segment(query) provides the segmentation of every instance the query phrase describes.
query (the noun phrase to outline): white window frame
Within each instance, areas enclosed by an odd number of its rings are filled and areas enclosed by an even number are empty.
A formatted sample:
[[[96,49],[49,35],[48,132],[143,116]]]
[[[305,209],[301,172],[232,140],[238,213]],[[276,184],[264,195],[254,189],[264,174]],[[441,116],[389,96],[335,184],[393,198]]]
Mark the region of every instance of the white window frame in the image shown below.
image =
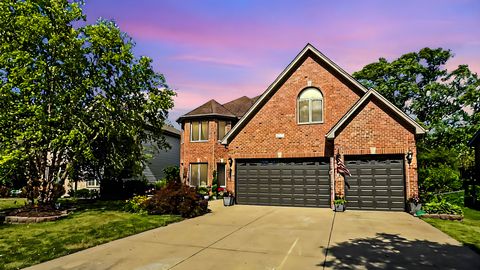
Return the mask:
[[[189,184],[190,186],[199,187],[207,187],[208,185],[208,163],[206,162],[199,162],[195,163],[190,163],[189,166],[190,167],[189,172]],[[198,180],[198,186],[194,185],[192,185],[192,165],[200,165],[203,164],[207,165],[207,176],[206,183],[205,185],[201,185],[201,182],[199,178]],[[201,166],[198,166],[198,173],[199,177],[201,175],[200,170]]]
[[[298,96],[297,101],[297,124],[303,125],[307,124],[319,124],[324,123],[324,101],[322,92],[318,89],[313,87],[309,87],[302,90]],[[300,122],[300,101],[308,101],[308,107],[309,121],[307,122]],[[321,120],[319,121],[312,121],[312,112],[313,114],[312,103],[314,101],[320,101],[321,103]],[[321,97],[322,98],[300,98],[300,97],[304,91],[309,90],[309,89],[313,89],[319,92]]]
[[[217,123],[217,137],[218,141],[221,141],[225,136],[228,132],[226,131],[227,127],[230,123],[229,121],[223,120],[218,120]],[[219,138],[220,124],[220,122],[224,122],[225,123],[224,130],[225,128],[224,132],[224,136],[221,138]]]
[[[201,120],[197,121],[194,121],[190,123],[190,142],[208,142],[209,140],[209,121]],[[199,125],[199,140],[193,140],[193,123],[198,123]],[[201,138],[202,128],[202,122],[206,122],[207,124],[207,138],[206,140],[202,140]]]
[[[100,185],[99,180],[95,179],[93,180],[86,180],[86,187],[91,188],[95,188],[100,187]],[[89,184],[92,182],[93,182],[93,185]]]

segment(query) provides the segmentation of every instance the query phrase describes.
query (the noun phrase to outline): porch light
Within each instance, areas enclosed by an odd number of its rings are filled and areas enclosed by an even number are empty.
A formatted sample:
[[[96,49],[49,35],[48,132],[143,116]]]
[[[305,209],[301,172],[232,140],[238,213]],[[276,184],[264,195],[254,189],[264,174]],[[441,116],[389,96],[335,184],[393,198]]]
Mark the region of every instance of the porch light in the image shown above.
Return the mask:
[[[406,158],[409,165],[411,164],[413,157],[413,152],[410,150],[409,150],[406,155]]]
[[[229,167],[232,167],[233,159],[232,158],[228,158],[228,161]]]

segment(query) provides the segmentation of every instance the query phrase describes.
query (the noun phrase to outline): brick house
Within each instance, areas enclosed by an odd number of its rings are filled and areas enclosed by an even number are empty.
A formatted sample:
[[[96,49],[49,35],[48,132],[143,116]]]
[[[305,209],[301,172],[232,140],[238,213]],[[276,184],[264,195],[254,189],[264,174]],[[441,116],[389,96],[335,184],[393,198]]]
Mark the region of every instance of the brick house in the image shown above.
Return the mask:
[[[346,196],[348,209],[404,210],[406,199],[418,194],[416,154],[416,136],[426,133],[424,129],[373,89],[368,90],[310,44],[303,49],[261,96],[253,98],[243,97],[224,104],[211,100],[176,120],[182,125],[181,158],[181,174],[185,182],[191,185],[211,185],[214,171],[218,172],[219,183],[235,193],[237,203],[242,204],[331,207],[335,195]],[[337,156],[351,172],[351,176],[343,176],[336,171]]]

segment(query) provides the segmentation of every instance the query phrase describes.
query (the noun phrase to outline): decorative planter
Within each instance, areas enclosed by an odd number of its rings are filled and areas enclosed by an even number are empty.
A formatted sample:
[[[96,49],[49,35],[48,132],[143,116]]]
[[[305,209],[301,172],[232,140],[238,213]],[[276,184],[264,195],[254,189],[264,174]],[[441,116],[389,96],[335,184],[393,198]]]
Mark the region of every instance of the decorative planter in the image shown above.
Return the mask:
[[[234,203],[234,197],[224,197],[223,200],[224,206],[232,206]]]
[[[446,214],[425,214],[419,217],[424,218],[434,218],[448,220],[463,220],[463,216],[462,215]]]
[[[204,195],[204,199],[207,200],[209,200],[209,195]]]
[[[420,203],[417,204],[413,203],[409,203],[410,212],[411,214],[415,214],[417,211],[421,210],[422,204]]]
[[[345,210],[345,205],[341,204],[339,205],[335,205],[335,211],[338,212],[344,212]]]

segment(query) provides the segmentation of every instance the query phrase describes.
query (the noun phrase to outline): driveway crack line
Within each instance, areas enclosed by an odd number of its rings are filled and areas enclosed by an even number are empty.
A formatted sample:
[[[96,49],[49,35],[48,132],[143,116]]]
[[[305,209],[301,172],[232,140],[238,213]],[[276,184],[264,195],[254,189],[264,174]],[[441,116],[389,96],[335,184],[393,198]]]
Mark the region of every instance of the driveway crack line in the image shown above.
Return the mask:
[[[253,223],[270,214],[276,211],[276,209],[273,210],[266,213],[266,214],[256,218],[250,222],[244,225],[230,233],[219,239],[207,246],[196,252],[188,257],[173,265],[172,267],[168,268],[169,270],[172,269],[198,254],[217,243],[222,240],[235,233]]]
[[[323,269],[325,269],[327,260],[328,253],[330,245],[332,235],[335,221],[336,214],[336,210],[334,213],[330,230],[329,237],[327,244],[327,246],[325,250],[325,256],[323,264]]]

